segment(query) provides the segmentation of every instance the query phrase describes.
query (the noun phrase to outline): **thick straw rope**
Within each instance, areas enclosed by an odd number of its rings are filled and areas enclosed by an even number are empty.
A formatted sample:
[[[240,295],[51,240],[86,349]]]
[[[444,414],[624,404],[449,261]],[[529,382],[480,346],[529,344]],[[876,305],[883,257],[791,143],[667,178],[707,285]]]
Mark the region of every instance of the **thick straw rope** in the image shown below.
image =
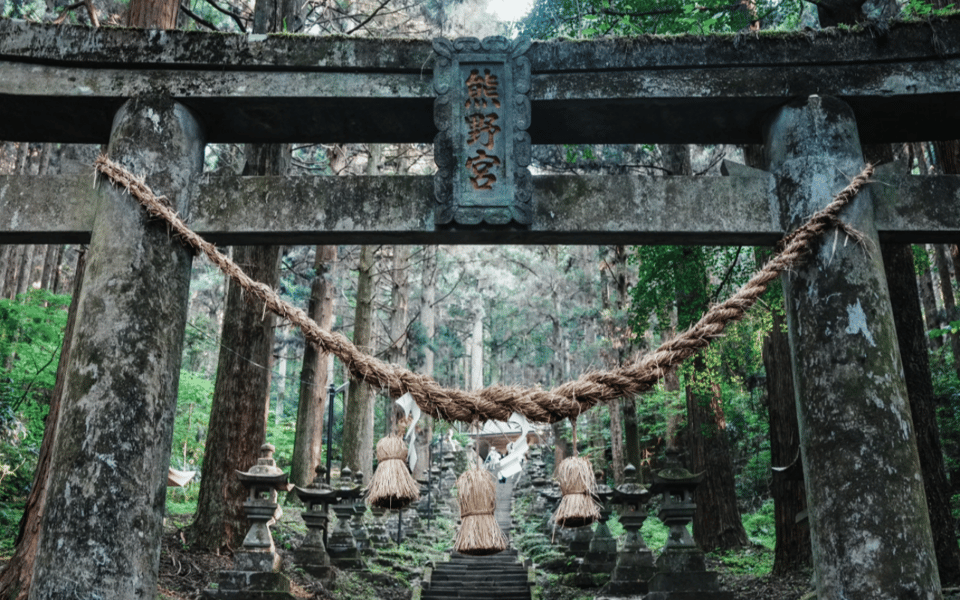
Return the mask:
[[[332,353],[341,359],[353,376],[385,389],[395,398],[409,391],[423,411],[436,418],[470,423],[492,419],[507,421],[514,411],[532,421],[550,423],[576,416],[600,403],[649,390],[668,371],[721,335],[727,325],[741,319],[779,273],[802,265],[816,238],[830,228],[837,227],[850,232],[838,219],[839,211],[852,200],[873,174],[873,165],[868,164],[830,203],[782,241],[780,251],[731,298],[711,308],[695,325],[629,365],[606,371],[587,373],[552,390],[514,386],[491,386],[475,392],[445,388],[430,378],[381,361],[362,352],[341,334],[324,330],[302,310],[286,302],[269,286],[251,279],[236,264],[189,228],[174,211],[152,192],[143,179],[136,176],[101,154],[94,166],[117,185],[123,187],[144,206],[150,215],[165,220],[178,238],[188,246],[203,253],[219,268],[268,309],[300,327],[306,339],[324,352]]]

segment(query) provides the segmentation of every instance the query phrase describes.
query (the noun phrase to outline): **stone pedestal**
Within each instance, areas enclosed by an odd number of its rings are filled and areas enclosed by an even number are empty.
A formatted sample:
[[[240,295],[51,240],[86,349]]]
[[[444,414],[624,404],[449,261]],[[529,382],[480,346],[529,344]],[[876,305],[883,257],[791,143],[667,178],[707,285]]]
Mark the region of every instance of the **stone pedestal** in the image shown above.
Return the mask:
[[[563,528],[564,532],[563,538],[568,550],[568,554],[581,559],[587,555],[593,536],[593,530],[588,526],[573,528]]]
[[[374,548],[382,548],[391,545],[391,539],[388,534],[386,526],[387,510],[381,507],[374,506],[370,508],[372,520],[368,528],[369,540],[370,545]]]
[[[244,571],[224,571],[219,574],[219,588],[205,590],[203,598],[210,600],[294,600],[295,596],[290,592],[290,580],[279,572]]]
[[[679,453],[676,448],[668,448],[665,468],[654,475],[655,484],[663,491],[662,501],[658,516],[669,529],[668,539],[656,564],[656,573],[649,583],[649,593],[644,600],[733,600],[732,592],[721,592],[716,572],[707,571],[703,552],[694,541],[687,528],[697,510],[692,494],[702,480],[702,474],[693,475],[680,464]]]
[[[308,529],[307,534],[299,548],[294,551],[294,560],[298,567],[319,580],[327,581],[331,578],[330,559],[323,541],[323,535],[329,520],[325,507],[317,510],[302,511],[301,515]]]
[[[238,477],[243,484],[250,489],[250,494],[243,507],[251,526],[243,542],[243,548],[234,554],[234,569],[219,573],[217,588],[205,590],[203,597],[209,600],[293,600],[294,596],[290,592],[290,581],[280,571],[282,560],[275,547],[269,527],[278,509],[277,490],[286,489],[286,475],[277,468],[272,457],[274,446],[265,443],[261,448],[261,456],[255,466],[248,473],[238,472]]]
[[[325,481],[326,470],[321,464],[315,468],[316,476],[309,486],[305,488],[295,487],[295,492],[307,509],[300,512],[307,528],[307,534],[299,548],[294,553],[294,559],[298,567],[314,577],[325,582],[329,581],[332,575],[329,556],[324,543],[324,538],[329,522],[328,505],[336,499],[336,492]]]
[[[338,504],[333,506],[333,510],[337,518],[337,525],[328,538],[327,550],[332,564],[338,568],[345,570],[355,570],[364,568],[363,560],[350,526],[350,521],[354,514],[354,506],[352,500],[347,504]]]
[[[648,583],[657,571],[652,551],[647,547],[640,533],[640,529],[647,516],[647,512],[644,506],[637,510],[621,512],[620,520],[626,530],[622,549],[617,554],[614,568],[610,580],[603,589],[603,594],[616,595],[634,595],[646,593],[648,589]]]
[[[608,583],[616,566],[617,556],[617,540],[613,537],[607,524],[612,512],[610,500],[613,495],[613,490],[603,483],[598,473],[597,484],[594,491],[595,496],[600,499],[601,503],[600,517],[587,551],[579,568],[577,580],[578,585],[593,587]]]
[[[350,521],[350,525],[356,544],[357,548],[363,555],[368,556],[375,555],[376,551],[372,546],[370,540],[370,535],[365,522],[364,516],[368,509],[362,500],[353,505],[353,513]]]
[[[664,550],[656,564],[657,573],[649,582],[649,592],[643,600],[734,600],[734,593],[720,590],[717,573],[707,570],[703,553],[699,548],[677,547]]]

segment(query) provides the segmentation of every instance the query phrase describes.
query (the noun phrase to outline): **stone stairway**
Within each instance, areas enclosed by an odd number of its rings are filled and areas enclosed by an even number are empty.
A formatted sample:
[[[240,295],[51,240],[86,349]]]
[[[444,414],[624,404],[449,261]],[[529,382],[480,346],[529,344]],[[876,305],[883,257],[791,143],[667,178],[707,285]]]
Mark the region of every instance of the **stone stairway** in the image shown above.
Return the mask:
[[[420,596],[421,600],[530,600],[531,594],[526,568],[519,562],[516,549],[509,548],[503,552],[489,556],[468,556],[453,552],[448,562],[438,563],[434,568],[429,582],[425,582]],[[497,507],[494,517],[508,538],[512,525],[510,510],[513,486],[510,482],[497,485]]]

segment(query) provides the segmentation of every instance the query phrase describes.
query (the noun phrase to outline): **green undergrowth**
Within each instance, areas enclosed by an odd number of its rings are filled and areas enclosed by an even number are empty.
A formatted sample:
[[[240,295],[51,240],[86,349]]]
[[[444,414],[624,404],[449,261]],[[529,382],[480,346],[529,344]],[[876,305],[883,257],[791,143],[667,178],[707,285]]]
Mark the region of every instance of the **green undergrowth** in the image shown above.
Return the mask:
[[[763,546],[749,546],[749,547],[737,550],[712,552],[708,555],[719,561],[724,570],[734,575],[748,575],[756,577],[767,575],[771,573],[774,560],[774,551]]]
[[[18,532],[19,522],[24,509],[24,502],[0,502],[0,560],[8,558],[12,555],[14,547],[14,542]]]

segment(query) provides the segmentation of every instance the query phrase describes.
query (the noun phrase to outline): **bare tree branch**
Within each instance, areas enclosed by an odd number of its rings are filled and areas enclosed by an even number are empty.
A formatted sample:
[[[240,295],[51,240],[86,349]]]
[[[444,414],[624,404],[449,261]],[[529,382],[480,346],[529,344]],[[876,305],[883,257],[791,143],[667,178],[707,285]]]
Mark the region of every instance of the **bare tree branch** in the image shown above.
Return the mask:
[[[353,28],[346,32],[346,35],[349,35],[361,28],[367,25],[391,0],[384,0],[368,17]]]
[[[215,0],[204,0],[218,11],[232,18],[238,26],[241,32],[246,32],[246,21],[250,20],[232,11],[223,8],[217,4]]]
[[[220,31],[217,27],[209,21],[201,17],[189,9],[185,4],[180,4],[180,10],[184,12],[188,16],[201,25],[202,25],[213,31]]]

